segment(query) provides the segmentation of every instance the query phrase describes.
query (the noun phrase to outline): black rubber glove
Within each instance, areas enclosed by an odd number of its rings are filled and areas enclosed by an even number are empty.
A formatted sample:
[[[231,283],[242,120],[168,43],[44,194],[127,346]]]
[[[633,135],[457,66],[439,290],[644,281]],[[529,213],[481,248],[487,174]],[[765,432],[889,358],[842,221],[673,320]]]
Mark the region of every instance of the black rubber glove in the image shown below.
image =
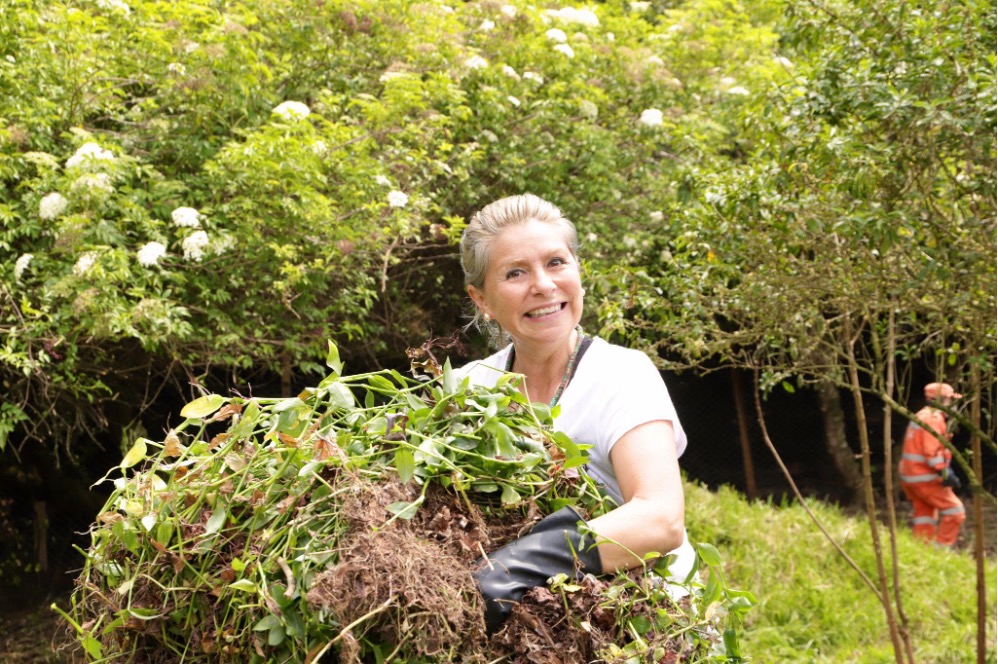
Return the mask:
[[[574,579],[577,570],[576,559],[581,563],[581,572],[598,574],[602,572],[601,558],[592,535],[580,533],[578,525],[582,518],[572,507],[566,507],[542,519],[528,534],[510,542],[479,560],[473,573],[486,603],[485,617],[487,633],[492,634],[499,630],[511,611],[514,604],[519,602],[530,588],[545,584],[548,578],[563,573]]]
[[[947,467],[942,470],[940,474],[942,478],[942,485],[956,489],[962,488],[962,483],[954,471],[949,467]]]

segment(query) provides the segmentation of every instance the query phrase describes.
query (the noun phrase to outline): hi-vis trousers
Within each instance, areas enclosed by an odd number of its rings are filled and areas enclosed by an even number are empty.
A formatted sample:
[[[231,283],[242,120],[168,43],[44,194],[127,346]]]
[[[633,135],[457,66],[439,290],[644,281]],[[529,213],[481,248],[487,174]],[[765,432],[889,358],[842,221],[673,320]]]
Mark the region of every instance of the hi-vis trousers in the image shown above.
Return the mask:
[[[943,486],[937,482],[925,482],[923,483],[901,483],[901,488],[912,503],[914,508],[913,531],[916,538],[929,542],[934,541],[940,545],[951,547],[955,545],[962,524],[966,518],[965,510],[963,504],[950,487]]]

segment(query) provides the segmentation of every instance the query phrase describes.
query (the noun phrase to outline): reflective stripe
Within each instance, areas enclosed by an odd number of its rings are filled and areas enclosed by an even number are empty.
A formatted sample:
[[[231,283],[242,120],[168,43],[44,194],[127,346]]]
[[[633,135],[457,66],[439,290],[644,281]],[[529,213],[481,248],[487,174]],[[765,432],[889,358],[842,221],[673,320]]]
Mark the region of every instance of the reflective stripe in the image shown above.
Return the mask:
[[[934,474],[912,475],[900,475],[900,481],[906,483],[925,483],[934,481],[939,479],[939,474]]]
[[[929,458],[927,462],[929,466],[934,466],[945,463],[945,457],[941,456],[937,456]]]
[[[903,453],[901,458],[906,460],[919,462],[923,463],[927,463],[927,458],[923,455],[908,453]]]
[[[965,512],[965,508],[962,505],[944,509],[939,511],[939,515],[945,515],[960,514]]]
[[[917,517],[913,518],[913,524],[928,524],[937,525],[937,519],[933,517],[924,516],[922,517]]]

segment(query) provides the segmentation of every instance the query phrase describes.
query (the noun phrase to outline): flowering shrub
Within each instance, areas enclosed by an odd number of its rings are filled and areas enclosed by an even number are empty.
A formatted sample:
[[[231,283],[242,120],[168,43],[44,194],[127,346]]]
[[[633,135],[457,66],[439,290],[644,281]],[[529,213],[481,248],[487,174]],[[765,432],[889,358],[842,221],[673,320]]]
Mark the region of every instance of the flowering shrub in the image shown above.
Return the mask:
[[[667,10],[619,5],[537,7],[526,3],[374,2],[278,3],[256,0],[220,8],[193,2],[111,1],[72,3],[25,0],[4,20],[0,110],[0,218],[1,324],[7,332],[0,368],[14,398],[0,416],[0,448],[16,422],[18,441],[102,421],[101,400],[112,397],[140,409],[148,386],[225,376],[239,386],[251,372],[287,376],[320,369],[315,361],[329,336],[337,339],[345,351],[396,362],[407,345],[461,326],[462,285],[451,258],[441,264],[469,213],[498,196],[529,190],[557,202],[586,232],[599,238],[596,260],[632,255],[625,227],[641,226],[675,194],[675,168],[720,155],[742,99],[733,89],[755,90],[787,69],[773,58],[774,33],[733,19],[728,5],[694,3]],[[700,63],[691,54],[710,28],[717,38]],[[721,85],[725,75],[737,76],[737,85]]]

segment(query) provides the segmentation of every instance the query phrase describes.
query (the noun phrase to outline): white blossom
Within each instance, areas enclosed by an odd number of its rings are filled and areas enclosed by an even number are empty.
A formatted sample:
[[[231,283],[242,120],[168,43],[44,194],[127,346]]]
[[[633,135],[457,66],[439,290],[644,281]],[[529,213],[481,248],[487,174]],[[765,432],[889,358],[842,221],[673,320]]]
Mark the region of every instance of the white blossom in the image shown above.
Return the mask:
[[[211,243],[210,248],[214,254],[222,254],[232,249],[236,243],[234,236],[226,234],[218,237]]]
[[[184,252],[184,258],[189,260],[200,261],[205,254],[204,250],[209,244],[209,239],[207,233],[202,230],[198,230],[185,238],[182,243],[182,247]]]
[[[637,246],[637,240],[632,236],[628,235],[623,238],[623,243],[625,247],[629,248],[633,248]]]
[[[655,55],[653,55],[648,57],[646,61],[650,64],[661,66],[665,64],[662,58]]]
[[[39,203],[39,217],[42,219],[53,219],[61,215],[66,209],[68,205],[68,200],[60,194],[56,192],[52,192],[43,197]]]
[[[130,13],[130,7],[122,0],[96,0],[96,4],[99,8],[120,11],[127,15]]]
[[[325,142],[321,140],[317,140],[311,145],[311,149],[313,153],[319,156],[323,155],[327,150],[328,146]]]
[[[284,101],[273,109],[272,113],[280,116],[284,119],[289,121],[293,120],[302,119],[308,116],[311,112],[307,105],[301,102],[293,101]]]
[[[598,108],[596,104],[588,100],[583,100],[580,104],[580,111],[584,117],[591,120],[595,120],[598,116]]]
[[[380,185],[385,186],[391,186],[391,181],[384,175],[379,174],[375,178],[375,182]]]
[[[593,232],[589,232],[586,236],[587,241],[591,243],[595,243],[598,239],[598,238],[597,234]]]
[[[548,39],[561,43],[565,43],[567,39],[566,33],[562,30],[557,28],[552,28],[547,30],[545,34]]]
[[[66,169],[78,167],[83,164],[88,160],[95,160],[110,161],[114,159],[114,153],[103,148],[95,142],[88,142],[83,145],[66,161]]]
[[[588,8],[584,9],[580,9],[572,7],[566,7],[558,10],[546,10],[545,15],[562,21],[566,23],[577,24],[589,27],[596,27],[600,25],[599,20],[594,11]]]
[[[517,8],[512,5],[504,5],[500,8],[500,12],[504,15],[510,18],[514,18],[517,14]]]
[[[198,210],[190,207],[179,207],[171,212],[171,219],[176,226],[180,227],[199,228],[201,215]]]
[[[73,273],[77,276],[82,276],[91,269],[96,259],[96,255],[95,252],[86,252],[77,260],[73,268]]]
[[[192,53],[200,48],[200,44],[196,42],[192,41],[186,41],[183,43],[183,47],[186,54]]]
[[[482,57],[478,55],[474,55],[465,60],[465,66],[469,68],[474,70],[486,68],[488,65],[488,61]]]
[[[522,75],[522,79],[533,81],[539,85],[543,84],[544,80],[541,75],[531,71],[525,71]]]
[[[567,44],[556,44],[553,49],[562,53],[569,58],[574,58],[575,54],[571,46]]]
[[[649,219],[653,222],[657,223],[662,221],[664,219],[664,215],[662,211],[654,211],[649,214]]]
[[[521,104],[520,100],[514,96],[510,95],[511,96],[507,96],[507,100],[515,107],[519,107]]]
[[[485,32],[493,30],[495,28],[495,24],[491,19],[486,19],[482,21],[479,27],[479,30]]]
[[[393,190],[388,195],[388,203],[391,208],[400,208],[405,207],[408,201],[408,196],[404,193],[397,190]]]
[[[722,193],[710,189],[705,192],[705,201],[710,204],[717,205],[723,205],[726,201],[726,196]]]
[[[71,186],[71,191],[80,194],[103,193],[112,193],[114,189],[110,176],[105,173],[98,173],[92,174],[88,173],[82,175],[75,180]]]
[[[153,241],[147,243],[140,248],[137,253],[137,257],[140,264],[145,267],[152,267],[157,265],[159,261],[166,253],[166,246],[159,242]]]
[[[777,56],[773,59],[780,65],[787,69],[793,69],[795,64],[787,58],[783,56]]]
[[[14,267],[14,276],[16,281],[20,281],[21,277],[28,267],[33,258],[33,255],[29,253],[25,253],[16,260]]]
[[[652,108],[642,111],[640,118],[640,122],[646,126],[653,127],[661,126],[663,123],[663,115],[661,110]]]
[[[725,86],[729,86],[733,85],[737,80],[731,77],[725,76],[720,79],[721,85]]]
[[[635,2],[630,2],[629,7],[631,11],[638,12],[644,12],[648,10],[651,4],[650,2],[646,1],[633,1]]]
[[[520,76],[517,73],[514,68],[508,65],[503,65],[502,69],[502,73],[507,76],[516,80],[520,80]]]
[[[186,68],[184,64],[176,62],[172,62],[167,65],[167,71],[172,74],[180,76],[184,76],[186,73]]]
[[[746,96],[750,94],[749,90],[744,87],[740,86],[735,86],[727,90],[727,94]]]

